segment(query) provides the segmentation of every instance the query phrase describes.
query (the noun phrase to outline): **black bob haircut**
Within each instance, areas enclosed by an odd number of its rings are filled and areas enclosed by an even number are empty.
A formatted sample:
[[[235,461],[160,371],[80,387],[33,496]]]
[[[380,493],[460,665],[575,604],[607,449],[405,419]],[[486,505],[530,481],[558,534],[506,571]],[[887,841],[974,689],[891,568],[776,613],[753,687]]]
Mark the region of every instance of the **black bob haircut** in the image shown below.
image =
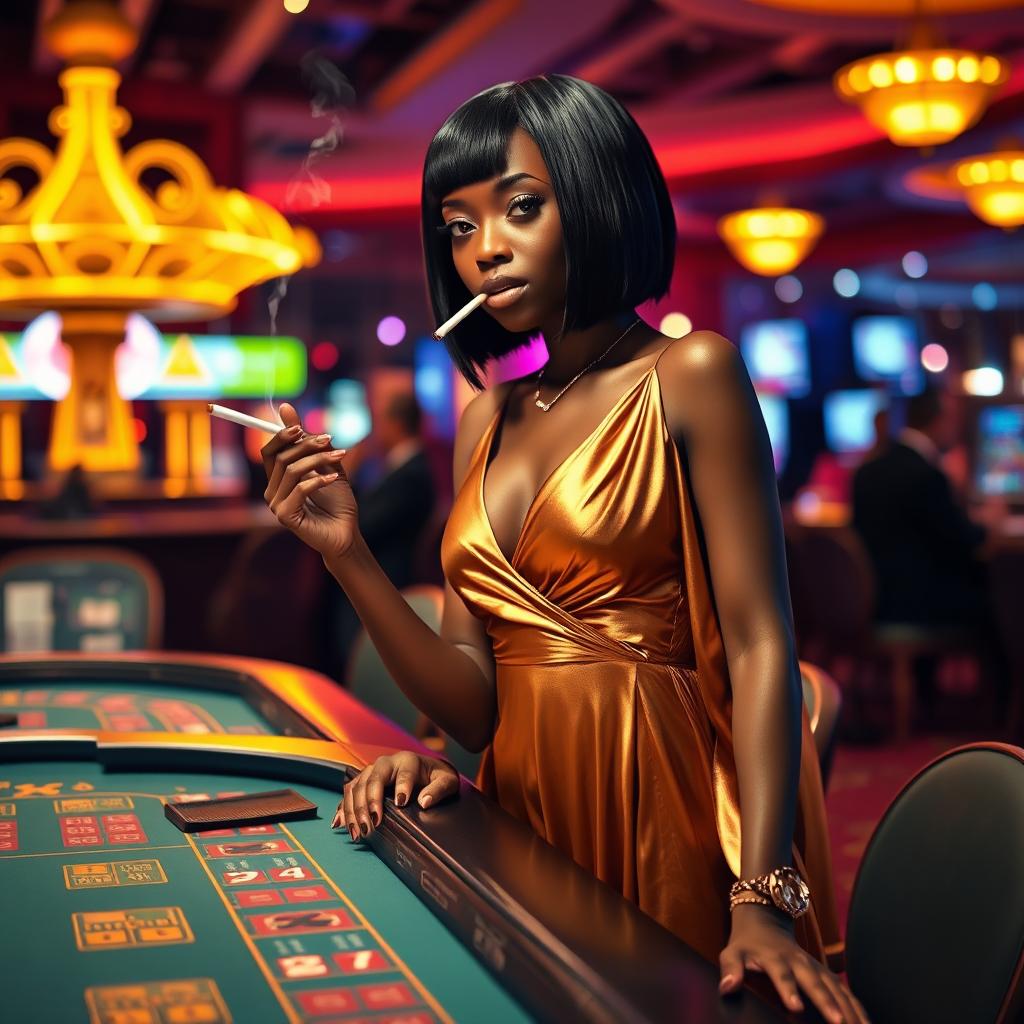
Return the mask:
[[[672,273],[676,241],[675,216],[666,184],[646,136],[621,104],[597,86],[569,76],[552,74],[496,85],[470,98],[446,119],[429,146],[424,165],[422,195],[422,238],[430,299],[436,322],[441,324],[473,297],[455,271],[449,236],[435,229],[442,223],[440,202],[455,189],[505,173],[510,137],[520,127],[536,142],[549,172],[560,215],[567,270],[564,330],[579,330],[667,293]],[[508,332],[486,313],[472,316],[443,339],[456,368],[475,389],[484,387],[479,374],[487,362],[527,343],[528,335]]]

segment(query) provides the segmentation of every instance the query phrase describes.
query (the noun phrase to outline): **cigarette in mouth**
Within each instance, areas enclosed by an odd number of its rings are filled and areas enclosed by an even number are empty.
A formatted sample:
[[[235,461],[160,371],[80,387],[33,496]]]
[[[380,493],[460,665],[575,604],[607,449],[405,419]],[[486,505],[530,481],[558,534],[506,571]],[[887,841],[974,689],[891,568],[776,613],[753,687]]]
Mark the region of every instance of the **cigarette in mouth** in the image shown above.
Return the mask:
[[[264,420],[215,404],[208,404],[208,411],[213,416],[224,419],[242,426],[262,431],[271,434],[275,434],[284,429],[285,425]]]
[[[433,337],[437,340],[441,340],[456,326],[472,312],[480,306],[488,297],[488,293],[480,293],[473,298],[467,303],[450,318],[434,331]]]

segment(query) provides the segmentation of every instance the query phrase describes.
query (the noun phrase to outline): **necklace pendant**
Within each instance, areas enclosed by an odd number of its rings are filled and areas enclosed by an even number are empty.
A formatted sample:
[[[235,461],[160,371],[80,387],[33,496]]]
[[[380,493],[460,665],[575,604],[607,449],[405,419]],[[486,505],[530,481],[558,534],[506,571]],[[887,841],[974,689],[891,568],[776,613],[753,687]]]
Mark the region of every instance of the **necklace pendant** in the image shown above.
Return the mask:
[[[545,405],[539,398],[535,400],[535,405],[543,411],[545,412],[548,411],[549,406]]]

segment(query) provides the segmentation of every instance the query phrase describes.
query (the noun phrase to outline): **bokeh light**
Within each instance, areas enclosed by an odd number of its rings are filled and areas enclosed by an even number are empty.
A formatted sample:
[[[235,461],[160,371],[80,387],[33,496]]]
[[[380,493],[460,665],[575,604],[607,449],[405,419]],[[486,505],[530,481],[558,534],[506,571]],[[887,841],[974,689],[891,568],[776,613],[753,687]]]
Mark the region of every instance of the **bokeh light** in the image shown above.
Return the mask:
[[[340,354],[336,345],[328,341],[323,341],[315,344],[310,352],[310,361],[315,369],[322,372],[328,371],[337,364]]]
[[[403,320],[396,316],[387,316],[380,321],[377,327],[377,338],[383,345],[392,346],[399,344],[404,338],[406,334],[406,326]]]
[[[795,303],[803,296],[803,286],[799,279],[793,275],[784,275],[777,280],[774,287],[776,295],[781,301],[788,303]]]
[[[842,297],[849,298],[856,296],[860,290],[860,278],[854,270],[847,268],[842,268],[833,275],[833,286],[835,291]]]
[[[310,0],[283,0],[284,9],[291,14],[299,14],[306,10]]]
[[[145,441],[148,434],[148,429],[146,424],[142,419],[135,417],[132,421],[132,425],[137,443],[141,444]]]
[[[997,292],[993,286],[986,282],[981,282],[973,287],[971,292],[972,300],[978,309],[985,310],[992,310],[997,306],[998,300]]]
[[[693,328],[690,318],[681,312],[670,312],[661,319],[659,329],[662,334],[675,338],[680,338],[690,333]]]
[[[963,374],[963,388],[966,393],[977,396],[992,397],[1002,394],[1003,386],[1003,374],[999,369],[989,366],[984,366],[973,370],[967,371]]]
[[[902,258],[902,268],[907,276],[915,279],[923,277],[927,273],[928,267],[928,263],[926,257],[918,251],[913,250],[907,252]]]
[[[948,351],[939,343],[929,343],[922,348],[921,355],[921,362],[923,367],[930,372],[937,373],[941,372],[947,368],[949,363]]]

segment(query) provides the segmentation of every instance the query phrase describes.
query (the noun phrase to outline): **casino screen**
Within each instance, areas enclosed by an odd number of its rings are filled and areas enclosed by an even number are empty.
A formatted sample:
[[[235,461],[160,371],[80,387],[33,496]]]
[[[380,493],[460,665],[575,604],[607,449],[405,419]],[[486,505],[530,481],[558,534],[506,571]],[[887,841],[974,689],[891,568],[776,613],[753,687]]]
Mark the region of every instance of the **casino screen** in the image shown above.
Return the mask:
[[[788,404],[786,400],[776,395],[764,394],[759,391],[757,396],[771,444],[776,474],[782,473],[789,455],[790,433],[789,429]]]
[[[974,457],[974,481],[977,492],[982,496],[1024,499],[1024,404],[990,405],[981,409],[977,418]]]
[[[745,325],[741,330],[740,349],[752,381],[759,391],[795,398],[806,396],[811,389],[811,376],[809,363],[807,329],[803,321],[793,318],[755,322]]]
[[[861,452],[871,448],[875,440],[874,416],[886,403],[885,395],[874,389],[855,389],[832,392],[824,397],[823,415],[826,444],[830,450],[839,454]]]
[[[858,374],[865,381],[888,383],[902,394],[916,394],[923,388],[924,378],[920,360],[918,336],[915,322],[912,318],[903,316],[862,316],[852,323],[852,343],[855,367]]]

